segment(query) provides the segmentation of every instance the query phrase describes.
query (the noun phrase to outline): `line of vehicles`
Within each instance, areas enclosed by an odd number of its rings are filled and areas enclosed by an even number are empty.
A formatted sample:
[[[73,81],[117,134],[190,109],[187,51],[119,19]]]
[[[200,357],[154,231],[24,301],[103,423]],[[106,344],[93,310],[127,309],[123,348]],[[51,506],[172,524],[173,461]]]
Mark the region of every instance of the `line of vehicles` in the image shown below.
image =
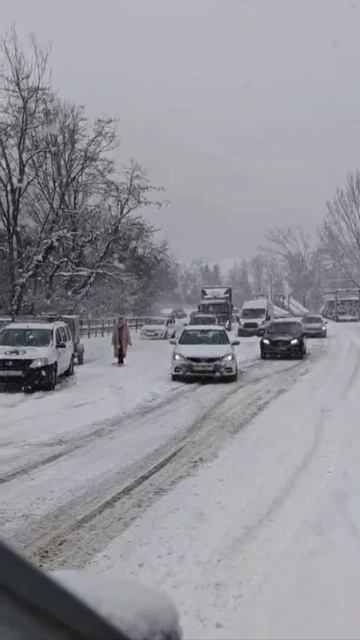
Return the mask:
[[[211,286],[201,288],[201,298],[196,311],[191,312],[189,316],[182,308],[175,309],[167,316],[157,316],[146,318],[141,329],[141,338],[164,339],[173,338],[182,327],[189,324],[191,325],[212,324],[223,325],[226,329],[231,330],[233,320],[237,321],[237,315],[234,315],[234,309],[232,301],[232,287],[225,287]]]
[[[301,318],[293,317],[264,296],[260,296],[243,304],[241,311],[233,308],[231,287],[204,287],[201,292],[201,300],[197,310],[188,315],[183,309],[175,309],[168,315],[147,318],[141,328],[141,339],[169,339],[174,347],[171,362],[171,374],[174,380],[189,377],[212,377],[236,380],[238,372],[235,348],[240,342],[235,338],[234,331],[239,336],[259,336],[261,358],[287,356],[303,358],[306,353],[306,337],[327,337],[326,322],[322,317],[308,314]],[[51,390],[55,388],[59,375],[71,376],[74,372],[74,363],[82,364],[84,360],[84,347],[80,338],[80,318],[76,316],[50,316],[22,318],[7,324],[0,330],[0,384],[8,383],[30,390],[36,388]]]
[[[170,342],[174,348],[171,355],[171,376],[173,381],[179,381],[194,378],[211,378],[236,381],[238,376],[238,367],[235,347],[241,343],[225,327],[215,323],[216,324],[190,324],[184,327],[176,338],[171,338]],[[264,326],[260,326],[257,335],[260,339],[260,355],[262,359],[281,358],[290,358],[303,359],[307,352],[307,337],[314,337],[325,338],[327,334],[327,325],[321,316],[308,315],[302,318],[290,316],[270,319]]]

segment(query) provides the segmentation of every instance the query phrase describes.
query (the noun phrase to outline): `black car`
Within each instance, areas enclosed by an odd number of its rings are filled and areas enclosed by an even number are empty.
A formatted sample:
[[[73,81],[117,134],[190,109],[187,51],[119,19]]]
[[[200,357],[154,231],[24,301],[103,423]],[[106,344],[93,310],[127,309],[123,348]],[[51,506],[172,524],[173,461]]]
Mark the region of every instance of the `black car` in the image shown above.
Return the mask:
[[[306,353],[306,339],[305,330],[301,322],[289,319],[285,319],[271,322],[266,329],[263,337],[260,342],[260,350],[262,359],[277,357],[290,357],[302,359]]]

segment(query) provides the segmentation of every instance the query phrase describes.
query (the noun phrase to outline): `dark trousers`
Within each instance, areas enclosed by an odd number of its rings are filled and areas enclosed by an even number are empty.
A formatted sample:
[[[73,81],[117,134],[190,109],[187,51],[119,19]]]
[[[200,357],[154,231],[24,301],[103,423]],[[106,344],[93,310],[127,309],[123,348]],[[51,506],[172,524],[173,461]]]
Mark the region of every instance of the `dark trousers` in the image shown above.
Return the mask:
[[[124,364],[124,354],[122,346],[120,344],[118,351],[118,364]]]

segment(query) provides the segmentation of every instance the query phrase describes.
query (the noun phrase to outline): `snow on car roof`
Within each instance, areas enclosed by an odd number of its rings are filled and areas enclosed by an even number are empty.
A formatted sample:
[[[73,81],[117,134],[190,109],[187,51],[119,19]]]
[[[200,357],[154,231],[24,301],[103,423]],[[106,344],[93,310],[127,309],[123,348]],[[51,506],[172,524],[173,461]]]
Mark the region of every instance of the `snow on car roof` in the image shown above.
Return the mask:
[[[3,328],[12,329],[52,329],[56,326],[63,326],[64,324],[65,323],[57,322],[50,323],[34,322],[26,322],[20,323],[14,322],[16,323],[10,323]]]
[[[271,322],[271,324],[282,324],[284,323],[289,324],[287,323],[301,324],[301,320],[300,318],[296,318],[289,316],[290,317],[278,318],[274,318]]]
[[[221,330],[226,331],[224,327],[219,325],[211,325],[207,324],[209,325],[189,325],[185,327],[184,327],[183,331],[190,331],[209,330],[214,330],[218,331]]]
[[[244,302],[242,309],[250,308],[252,309],[256,309],[260,308],[262,309],[266,306],[267,302],[268,302],[266,298],[261,298],[257,299],[251,300]]]

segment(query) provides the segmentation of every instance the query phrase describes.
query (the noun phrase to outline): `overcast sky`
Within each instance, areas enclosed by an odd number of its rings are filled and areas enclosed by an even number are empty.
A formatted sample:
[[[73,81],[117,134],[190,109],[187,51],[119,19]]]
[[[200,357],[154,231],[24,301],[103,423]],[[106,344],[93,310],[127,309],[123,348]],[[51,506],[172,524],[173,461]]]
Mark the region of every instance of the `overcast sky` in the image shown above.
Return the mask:
[[[118,118],[122,140],[121,160],[134,157],[147,168],[153,181],[164,186],[171,205],[152,217],[164,230],[177,257],[183,261],[204,255],[217,259],[252,255],[268,227],[284,224],[301,224],[314,231],[324,213],[326,200],[344,180],[348,171],[359,167],[360,139],[360,0],[0,0],[1,24],[5,30],[14,20],[21,34],[36,32],[41,42],[53,41],[52,61],[54,82],[63,96],[86,105],[91,115],[112,115]]]

